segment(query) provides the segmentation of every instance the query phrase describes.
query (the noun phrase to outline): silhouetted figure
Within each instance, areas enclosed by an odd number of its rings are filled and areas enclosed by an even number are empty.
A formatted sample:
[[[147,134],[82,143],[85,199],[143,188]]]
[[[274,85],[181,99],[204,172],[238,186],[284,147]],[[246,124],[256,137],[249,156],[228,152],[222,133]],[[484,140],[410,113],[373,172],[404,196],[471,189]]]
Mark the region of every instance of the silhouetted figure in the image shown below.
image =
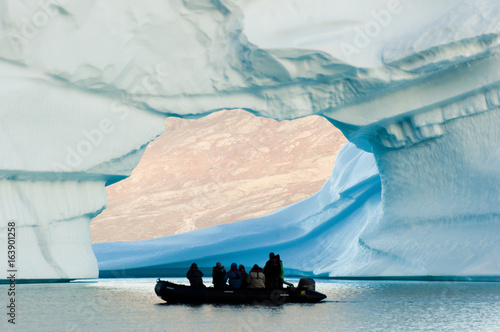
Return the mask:
[[[274,257],[279,261],[280,267],[280,281],[279,288],[281,289],[283,288],[284,278],[284,273],[283,264],[280,258],[280,255],[278,254]]]
[[[203,274],[198,268],[196,263],[193,263],[187,273],[186,277],[189,279],[191,287],[198,288],[203,288],[207,287],[203,284],[203,282],[202,278]]]
[[[264,269],[264,273],[266,277],[266,288],[273,289],[282,289],[282,282],[281,277],[282,273],[281,262],[275,255],[272,251],[269,255],[269,259],[266,263]]]
[[[239,271],[241,275],[242,279],[242,287],[240,288],[246,288],[246,282],[248,275],[248,274],[245,270],[245,269],[244,265],[240,264],[238,268]]]
[[[215,267],[213,267],[212,275],[214,288],[220,289],[225,288],[225,281],[226,271],[224,267],[220,262],[217,262]]]

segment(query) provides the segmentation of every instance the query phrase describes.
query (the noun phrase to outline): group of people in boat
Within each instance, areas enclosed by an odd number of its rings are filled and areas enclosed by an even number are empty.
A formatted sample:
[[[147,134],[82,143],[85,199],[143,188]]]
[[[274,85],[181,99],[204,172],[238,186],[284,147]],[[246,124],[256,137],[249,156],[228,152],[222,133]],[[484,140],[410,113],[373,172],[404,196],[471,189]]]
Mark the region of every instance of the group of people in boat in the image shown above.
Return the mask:
[[[236,263],[232,263],[229,271],[226,271],[223,265],[218,261],[212,270],[212,281],[214,288],[221,289],[229,288],[238,289],[242,288],[257,289],[283,289],[283,266],[279,254],[275,255],[272,251],[269,255],[269,259],[263,269],[256,264],[252,268],[247,274],[244,266]],[[198,268],[196,263],[193,263],[186,275],[190,282],[191,287],[198,288],[202,288],[206,287],[203,283],[203,273]]]

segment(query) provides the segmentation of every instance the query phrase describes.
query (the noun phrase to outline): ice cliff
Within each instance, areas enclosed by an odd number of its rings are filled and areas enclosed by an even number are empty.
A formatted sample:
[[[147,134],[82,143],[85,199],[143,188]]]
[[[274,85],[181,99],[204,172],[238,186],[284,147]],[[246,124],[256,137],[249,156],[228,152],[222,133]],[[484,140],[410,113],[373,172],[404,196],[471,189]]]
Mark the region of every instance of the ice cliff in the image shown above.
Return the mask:
[[[500,275],[499,214],[500,156],[498,126],[500,122],[499,60],[500,4],[491,0],[461,1],[302,1],[151,1],[96,1],[78,2],[50,0],[46,1],[0,2],[0,89],[3,103],[0,109],[0,191],[2,243],[6,240],[6,222],[13,220],[17,223],[19,277],[63,279],[98,276],[90,244],[88,222],[106,206],[103,186],[129,175],[147,143],[162,132],[163,116],[197,117],[225,108],[244,108],[258,115],[283,120],[315,114],[325,116],[351,140],[340,155],[330,180],[315,196],[262,218],[149,241],[94,245],[103,274],[133,276],[180,268],[195,259],[204,268],[219,260],[261,262],[269,250],[279,251],[293,273],[345,276],[442,275]]]

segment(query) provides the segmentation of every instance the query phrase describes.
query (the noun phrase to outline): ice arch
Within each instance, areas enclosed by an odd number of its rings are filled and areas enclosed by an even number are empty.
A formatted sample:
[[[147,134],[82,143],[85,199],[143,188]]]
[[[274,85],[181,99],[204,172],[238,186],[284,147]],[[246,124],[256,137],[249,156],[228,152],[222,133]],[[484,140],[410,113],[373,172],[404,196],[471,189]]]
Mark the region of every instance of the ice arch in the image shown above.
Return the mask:
[[[18,238],[18,264],[20,278],[66,279],[98,276],[88,237],[88,221],[105,206],[103,186],[130,174],[146,144],[161,132],[163,116],[197,117],[222,108],[245,108],[259,115],[288,120],[312,114],[323,115],[343,131],[350,140],[363,150],[374,150],[382,181],[381,215],[376,208],[377,176],[370,167],[364,176],[353,176],[344,196],[357,202],[359,208],[348,212],[369,223],[355,226],[343,222],[344,231],[332,234],[350,243],[337,249],[331,240],[312,246],[318,256],[332,259],[310,262],[301,258],[291,265],[297,270],[341,275],[500,274],[499,263],[490,257],[498,257],[498,171],[499,151],[495,148],[499,101],[498,21],[500,6],[493,0],[425,2],[395,1],[358,1],[356,12],[345,1],[335,5],[325,1],[256,2],[246,5],[227,0],[171,1],[105,1],[71,2],[55,0],[41,5],[33,0],[15,4],[1,1],[0,59],[0,92],[5,105],[0,109],[2,119],[0,173],[2,244],[6,238],[7,221],[16,221]],[[154,251],[142,251],[128,261],[115,254],[121,252],[110,247],[98,252],[107,269],[148,267],[158,257]],[[294,252],[291,237],[278,238],[273,243]],[[355,160],[368,158],[363,151],[345,153]],[[333,200],[328,203],[345,207],[343,200]],[[272,16],[277,25],[262,24]],[[322,228],[310,230],[320,238]],[[296,15],[304,20],[285,19]],[[332,49],[333,42],[343,48]],[[336,219],[333,214],[322,221]]]

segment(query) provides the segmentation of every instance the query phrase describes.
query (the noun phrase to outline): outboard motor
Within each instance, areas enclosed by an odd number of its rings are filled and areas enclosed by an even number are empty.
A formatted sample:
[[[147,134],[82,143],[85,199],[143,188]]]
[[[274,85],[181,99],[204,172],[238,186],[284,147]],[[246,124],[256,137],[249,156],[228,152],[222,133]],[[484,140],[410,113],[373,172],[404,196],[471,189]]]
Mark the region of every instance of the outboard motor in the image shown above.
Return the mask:
[[[315,290],[315,281],[311,278],[301,278],[299,281],[298,287],[299,291],[300,289],[304,289]]]

